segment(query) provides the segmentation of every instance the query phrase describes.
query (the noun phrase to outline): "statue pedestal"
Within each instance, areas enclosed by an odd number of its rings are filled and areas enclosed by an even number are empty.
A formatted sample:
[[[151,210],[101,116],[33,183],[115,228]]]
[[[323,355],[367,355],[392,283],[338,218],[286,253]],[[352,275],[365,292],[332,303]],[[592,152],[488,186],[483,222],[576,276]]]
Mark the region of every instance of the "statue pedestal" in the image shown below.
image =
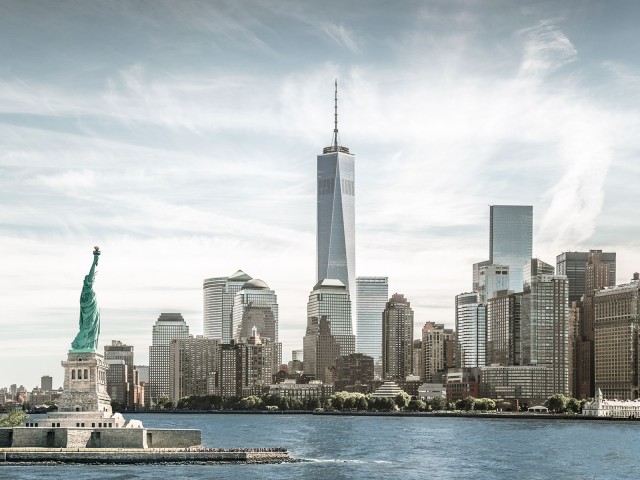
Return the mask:
[[[106,388],[108,366],[105,362],[103,356],[95,352],[83,353],[76,353],[69,351],[67,361],[60,362],[65,369],[63,392],[58,403],[60,412],[96,412],[105,413],[109,416],[112,416],[111,400]]]

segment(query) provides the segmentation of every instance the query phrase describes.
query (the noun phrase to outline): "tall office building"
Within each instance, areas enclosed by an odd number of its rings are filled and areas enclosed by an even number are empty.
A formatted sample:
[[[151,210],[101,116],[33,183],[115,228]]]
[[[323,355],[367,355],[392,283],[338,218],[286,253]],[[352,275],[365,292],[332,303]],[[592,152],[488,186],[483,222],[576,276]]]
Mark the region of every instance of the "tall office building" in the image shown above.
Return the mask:
[[[522,291],[524,278],[523,271],[524,264],[532,258],[533,218],[533,206],[501,205],[491,205],[490,210],[490,255],[489,262],[493,265],[509,266],[509,290],[516,292]]]
[[[323,149],[323,154],[317,156],[317,283],[327,279],[339,279],[345,286],[348,294],[355,296],[355,184],[354,155],[350,153],[348,148],[339,145],[337,118],[337,83],[336,81],[335,118],[332,145]]]
[[[586,398],[595,396],[595,317],[594,296],[601,289],[615,285],[615,253],[604,253],[600,250],[591,250],[588,254],[584,269],[584,292],[580,306],[580,311],[578,327],[579,336],[574,365],[575,371],[574,376],[576,396],[580,398]]]
[[[219,369],[220,341],[216,339],[211,339],[200,336],[184,338],[171,340],[169,348],[170,398],[176,406],[180,399],[194,395],[201,396],[207,395],[207,377]]]
[[[580,301],[586,290],[586,267],[590,254],[592,257],[594,253],[600,253],[599,258],[600,263],[610,265],[608,282],[601,286],[615,286],[616,278],[616,252],[603,252],[600,250],[591,250],[588,252],[564,252],[556,256],[556,273],[559,275],[566,275],[569,281],[569,294],[568,301],[569,307],[573,301]]]
[[[344,285],[340,280],[334,279],[325,279],[315,285],[313,290],[310,294],[307,309],[307,315],[308,323],[312,317],[318,319],[325,317],[329,321],[331,334],[333,335],[340,346],[340,355],[348,355],[355,352],[355,337],[353,333],[351,317],[351,303],[349,295]],[[306,364],[307,356],[305,348],[304,358]]]
[[[239,270],[229,277],[220,277],[205,279],[203,282],[203,333],[205,337],[210,338],[218,339],[225,343],[230,342],[233,338],[232,312],[235,294],[241,289],[244,284],[253,278]]]
[[[634,400],[640,398],[640,371],[638,367],[640,356],[640,277],[637,272],[631,282],[596,292],[594,298],[595,322],[595,388],[601,390],[605,398],[623,400]]]
[[[51,376],[46,375],[41,377],[41,389],[45,391],[49,391],[53,390],[52,380]]]
[[[114,360],[118,359],[123,360],[127,368],[127,382],[131,383],[133,382],[134,360],[134,347],[123,344],[120,340],[112,340],[111,345],[105,345],[104,350],[104,356],[105,360]]]
[[[388,277],[366,277],[362,276],[356,278],[356,285],[357,295],[356,300],[357,306],[356,347],[356,351],[374,358],[374,364],[381,366],[382,358],[382,313],[389,297],[388,290]]]
[[[456,359],[456,363],[459,368],[466,368],[481,367],[485,365],[486,359],[485,348],[486,350],[486,305],[479,302],[479,296],[477,292],[459,294],[455,298],[455,327],[457,338]]]
[[[568,381],[569,347],[568,338],[569,330],[568,283],[567,277],[563,275],[554,275],[554,267],[538,259],[533,258],[525,266],[524,273],[525,277],[521,311],[521,361],[523,365],[544,366],[553,369],[553,388],[555,392],[567,395],[569,388]]]
[[[387,301],[382,318],[382,344],[383,378],[390,380],[405,380],[407,376],[413,374],[413,328],[414,312],[404,295],[396,293]]]
[[[319,317],[315,316],[308,318],[306,333],[303,340],[304,354],[304,373],[310,375],[316,379],[326,383],[327,377],[328,369],[334,365],[336,360],[341,354],[341,347],[332,333],[329,319],[324,315]]]
[[[263,281],[256,278],[246,282],[235,295],[232,312],[232,322],[235,342],[247,342],[248,338],[258,335],[263,341],[268,340],[271,346],[275,351],[273,368],[277,371],[281,363],[282,355],[281,345],[278,341],[278,306],[276,293]]]
[[[422,359],[423,369],[421,379],[428,383],[433,383],[442,381],[445,370],[454,367],[453,356],[454,348],[453,344],[454,338],[454,333],[452,329],[445,329],[444,324],[437,324],[433,322],[426,322],[422,330]]]
[[[180,313],[161,313],[153,328],[152,337],[152,344],[149,348],[149,401],[151,405],[156,404],[161,397],[170,397],[170,344],[172,340],[188,338],[189,334],[189,328],[184,319]]]
[[[487,326],[486,359],[487,365],[520,365],[520,349],[521,345],[520,332],[522,292],[514,293],[506,289],[498,292],[493,298],[489,299],[487,306]]]
[[[478,284],[476,290],[479,294],[479,302],[486,304],[488,300],[495,297],[498,291],[504,290],[508,290],[510,282],[509,277],[509,267],[501,265],[486,265],[478,267]]]

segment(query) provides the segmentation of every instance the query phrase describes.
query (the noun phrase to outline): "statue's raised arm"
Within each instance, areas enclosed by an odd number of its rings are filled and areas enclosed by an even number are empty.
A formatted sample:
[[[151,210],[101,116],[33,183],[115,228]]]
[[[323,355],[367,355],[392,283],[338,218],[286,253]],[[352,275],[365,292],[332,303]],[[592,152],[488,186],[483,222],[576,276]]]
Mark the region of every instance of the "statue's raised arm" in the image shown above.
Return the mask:
[[[95,268],[98,264],[100,253],[99,247],[95,246],[93,251],[94,259],[89,274],[85,276],[82,290],[80,298],[80,308],[79,331],[71,345],[73,352],[95,352],[98,346],[98,339],[100,331],[100,314],[93,286],[93,282],[95,277]]]

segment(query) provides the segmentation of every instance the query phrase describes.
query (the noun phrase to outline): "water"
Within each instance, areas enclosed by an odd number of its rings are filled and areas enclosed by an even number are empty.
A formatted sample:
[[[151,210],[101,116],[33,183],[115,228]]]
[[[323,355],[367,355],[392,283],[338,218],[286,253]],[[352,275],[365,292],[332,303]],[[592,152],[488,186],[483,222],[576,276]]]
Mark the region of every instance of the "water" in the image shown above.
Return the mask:
[[[310,460],[303,463],[272,465],[69,466],[65,465],[19,466],[0,466],[0,479],[119,479],[193,478],[198,479],[237,478],[263,478],[270,479],[293,478],[325,479],[378,478],[429,479],[469,478],[506,479],[546,479],[565,478],[588,479],[640,479],[640,457],[637,452],[640,441],[640,422],[594,422],[457,418],[367,417],[294,415],[213,415],[139,414],[134,416],[150,427],[200,428],[205,446],[226,448],[241,447],[282,446],[288,448],[294,457]]]

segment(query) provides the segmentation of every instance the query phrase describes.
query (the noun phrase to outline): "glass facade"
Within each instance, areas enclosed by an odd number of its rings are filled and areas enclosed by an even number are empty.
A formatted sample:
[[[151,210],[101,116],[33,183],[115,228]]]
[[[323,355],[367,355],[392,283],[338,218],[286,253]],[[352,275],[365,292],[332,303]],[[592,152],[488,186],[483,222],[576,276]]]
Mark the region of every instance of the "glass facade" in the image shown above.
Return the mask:
[[[355,157],[346,148],[340,147],[321,155],[317,156],[317,281],[320,282],[325,279],[339,279],[346,287],[347,293],[355,296],[355,171],[354,167]]]
[[[509,289],[515,292],[522,291],[524,278],[523,271],[524,264],[533,257],[532,256],[533,206],[492,205],[490,209],[490,257],[489,262],[494,265],[503,265],[509,267]]]
[[[308,324],[312,318],[319,319],[324,316],[330,323],[330,331],[340,345],[340,355],[347,355],[355,352],[355,338],[353,334],[351,314],[351,303],[350,298],[345,286],[341,281],[334,279],[325,279],[318,283],[314,288],[309,297],[307,308],[307,314]],[[305,350],[305,363],[307,358]]]
[[[241,270],[239,270],[229,277],[220,277],[205,279],[203,283],[203,333],[205,337],[210,338],[218,339],[225,343],[230,342],[233,337],[232,311],[235,294],[239,291],[246,282],[253,279]]]
[[[388,277],[356,277],[357,300],[357,314],[356,351],[372,357],[375,363],[380,363],[382,358],[382,314],[389,296],[388,291]]]
[[[281,362],[282,352],[281,345],[278,341],[278,308],[277,297],[274,291],[263,281],[256,278],[245,283],[235,296],[232,312],[232,323],[234,334],[234,339],[238,342],[245,342],[256,333],[261,338],[270,342],[275,354],[272,357],[274,363],[272,367],[276,372]]]
[[[509,267],[501,265],[487,265],[479,268],[478,271],[478,286],[476,290],[479,294],[479,299],[480,303],[487,303],[488,300],[495,297],[498,291],[504,290],[508,290],[510,286],[509,273]]]
[[[456,296],[456,329],[458,345],[456,355],[456,363],[461,368],[481,367],[485,365],[486,357],[485,353],[486,345],[486,305],[479,303],[479,296],[477,292],[465,293]]]
[[[149,384],[150,389],[149,394],[151,404],[157,403],[158,399],[161,397],[170,395],[170,340],[188,338],[189,334],[189,328],[184,319],[180,313],[162,313],[153,327],[152,340],[152,344],[149,348]]]

